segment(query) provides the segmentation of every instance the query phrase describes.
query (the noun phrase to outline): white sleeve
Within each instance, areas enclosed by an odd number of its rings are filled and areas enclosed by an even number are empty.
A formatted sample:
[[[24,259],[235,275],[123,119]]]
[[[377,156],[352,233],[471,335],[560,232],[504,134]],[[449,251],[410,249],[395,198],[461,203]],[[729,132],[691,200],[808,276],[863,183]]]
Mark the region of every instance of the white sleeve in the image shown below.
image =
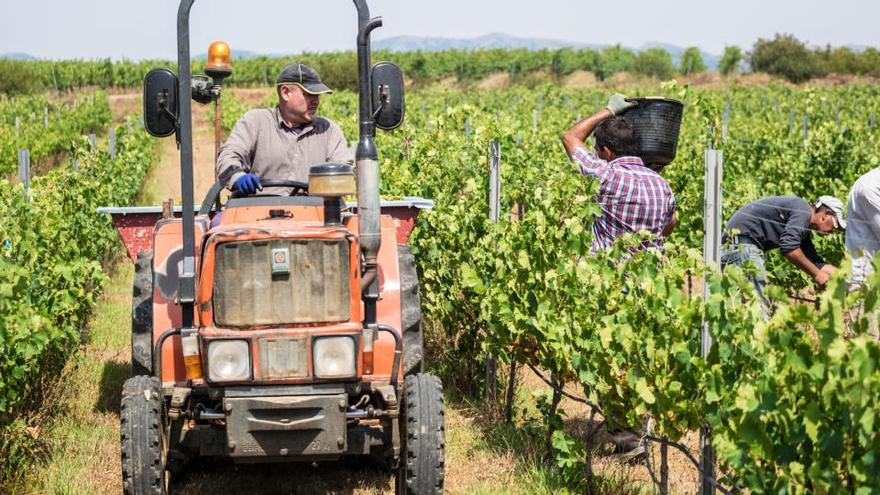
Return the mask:
[[[855,199],[860,202],[860,206],[865,213],[865,217],[869,219],[868,225],[875,238],[880,240],[880,184],[873,184],[861,192]]]

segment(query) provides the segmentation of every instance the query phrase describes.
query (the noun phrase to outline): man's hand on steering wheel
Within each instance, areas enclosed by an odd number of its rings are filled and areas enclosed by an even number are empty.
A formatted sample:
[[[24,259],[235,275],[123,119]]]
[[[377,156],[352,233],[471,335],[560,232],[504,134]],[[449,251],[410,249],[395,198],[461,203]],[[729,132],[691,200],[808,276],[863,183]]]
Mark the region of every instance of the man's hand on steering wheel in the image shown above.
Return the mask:
[[[253,195],[258,190],[262,190],[262,185],[258,176],[252,173],[247,173],[234,182],[234,188],[242,194],[245,195]]]

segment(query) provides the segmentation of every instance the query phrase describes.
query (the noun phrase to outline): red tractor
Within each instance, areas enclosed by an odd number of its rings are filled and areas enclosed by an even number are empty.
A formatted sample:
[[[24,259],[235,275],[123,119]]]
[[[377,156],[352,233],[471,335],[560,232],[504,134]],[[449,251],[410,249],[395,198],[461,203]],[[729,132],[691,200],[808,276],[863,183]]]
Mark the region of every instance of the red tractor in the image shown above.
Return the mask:
[[[399,202],[380,202],[375,128],[393,129],[403,121],[403,83],[399,67],[383,62],[370,67],[370,32],[381,25],[381,18],[371,18],[365,0],[354,0],[360,22],[357,37],[360,109],[360,134],[356,152],[356,178],[351,165],[329,163],[312,166],[308,183],[263,180],[263,185],[293,187],[292,196],[234,196],[220,206],[220,184],[215,184],[196,212],[193,197],[191,101],[196,88],[190,70],[189,14],[194,0],[181,0],[178,15],[178,73],[159,68],[146,75],[144,92],[145,126],[154,137],[175,135],[180,145],[182,203],[179,217],[167,202],[164,208],[109,208],[136,265],[133,295],[132,344],[132,377],[124,383],[120,412],[122,464],[125,494],[167,494],[171,475],[192,457],[225,457],[244,462],[321,462],[351,457],[372,458],[397,471],[397,493],[441,493],[444,479],[444,405],[440,379],[422,371],[423,344],[417,274],[414,258],[406,242],[418,209],[431,204],[416,197]],[[357,203],[345,209],[344,197],[357,193]],[[210,220],[223,209],[219,221]]]

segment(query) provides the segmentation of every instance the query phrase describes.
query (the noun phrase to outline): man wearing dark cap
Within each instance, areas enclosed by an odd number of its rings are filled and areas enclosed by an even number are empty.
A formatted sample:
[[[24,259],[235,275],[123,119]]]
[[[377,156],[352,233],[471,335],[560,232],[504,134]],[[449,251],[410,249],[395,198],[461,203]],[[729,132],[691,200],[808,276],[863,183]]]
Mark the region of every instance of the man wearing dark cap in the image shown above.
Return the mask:
[[[219,180],[230,189],[235,188],[243,194],[252,194],[261,189],[260,179],[290,180],[308,183],[308,172],[312,165],[328,162],[353,163],[354,158],[339,126],[329,119],[316,115],[320,100],[320,95],[333,92],[321,82],[317,72],[306,64],[296,63],[285,67],[278,76],[276,83],[279,100],[277,107],[249,110],[236,124],[225,144],[221,147],[216,166]],[[267,187],[263,193],[285,195],[290,193],[290,188]]]

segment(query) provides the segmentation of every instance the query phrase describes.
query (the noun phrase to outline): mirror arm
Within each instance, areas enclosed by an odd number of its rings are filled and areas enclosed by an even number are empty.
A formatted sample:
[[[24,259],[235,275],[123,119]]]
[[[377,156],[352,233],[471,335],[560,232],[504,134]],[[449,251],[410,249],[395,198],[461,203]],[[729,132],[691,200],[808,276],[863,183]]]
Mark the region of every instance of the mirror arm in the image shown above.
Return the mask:
[[[167,100],[167,91],[163,91],[157,95],[157,103],[161,111],[165,114],[171,118],[175,125],[175,131],[176,141],[178,145],[180,144],[179,137],[180,122],[177,116],[172,112],[168,109]]]
[[[376,108],[372,114],[372,117],[375,121],[376,116],[380,113],[386,102],[385,101],[381,101],[378,107],[379,108]]]
[[[180,125],[179,119],[164,105],[163,105],[159,108],[166,114],[174,121],[175,125],[176,128],[179,129]]]
[[[389,92],[390,92],[389,86],[384,84],[379,86],[379,103],[378,108],[375,109],[371,117],[375,120],[376,116],[380,113],[383,107],[389,102],[390,98]]]

